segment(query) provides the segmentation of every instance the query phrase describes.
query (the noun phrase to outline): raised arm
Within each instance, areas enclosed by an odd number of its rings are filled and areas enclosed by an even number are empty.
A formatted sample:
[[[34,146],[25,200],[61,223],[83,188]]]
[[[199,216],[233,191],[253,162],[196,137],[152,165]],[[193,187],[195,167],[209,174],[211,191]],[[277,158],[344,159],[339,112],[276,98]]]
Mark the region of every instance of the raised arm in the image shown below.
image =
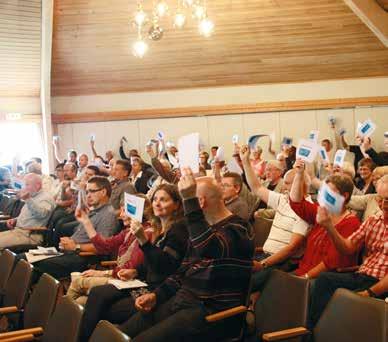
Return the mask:
[[[303,193],[304,183],[304,170],[305,166],[304,162],[300,159],[296,159],[294,166],[296,172],[292,185],[290,193],[290,197],[291,201],[298,203],[302,201],[304,197],[304,191]]]
[[[63,162],[65,158],[62,158],[62,155],[61,157],[60,152],[58,140],[53,140],[54,153],[55,157],[58,162],[58,163],[62,163]]]
[[[253,193],[266,203],[268,203],[269,194],[269,190],[263,186],[259,179],[255,174],[253,169],[250,163],[249,157],[250,153],[249,146],[245,145],[240,148],[240,158],[241,158],[244,171],[249,187]]]
[[[93,156],[95,159],[98,155],[95,149],[95,141],[91,139],[90,142],[91,148],[93,155]]]

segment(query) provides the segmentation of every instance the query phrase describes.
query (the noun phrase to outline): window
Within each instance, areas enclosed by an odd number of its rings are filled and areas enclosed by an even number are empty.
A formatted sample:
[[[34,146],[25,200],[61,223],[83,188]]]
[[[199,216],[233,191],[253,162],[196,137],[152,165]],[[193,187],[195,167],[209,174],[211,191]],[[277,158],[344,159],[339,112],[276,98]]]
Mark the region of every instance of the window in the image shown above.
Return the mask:
[[[41,127],[38,123],[15,122],[0,122],[0,165],[12,164],[12,160],[16,156],[22,161],[28,160],[32,157],[43,157],[43,147],[42,140]]]

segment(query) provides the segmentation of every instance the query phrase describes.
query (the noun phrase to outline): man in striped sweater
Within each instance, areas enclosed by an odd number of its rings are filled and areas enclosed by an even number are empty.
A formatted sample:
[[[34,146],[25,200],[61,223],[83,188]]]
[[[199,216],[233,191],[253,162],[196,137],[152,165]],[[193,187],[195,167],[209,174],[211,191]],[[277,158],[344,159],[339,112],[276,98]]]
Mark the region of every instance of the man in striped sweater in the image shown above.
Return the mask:
[[[185,338],[194,336],[202,340],[215,340],[229,333],[230,322],[218,324],[206,322],[205,317],[210,314],[236,306],[245,304],[252,268],[253,243],[250,229],[248,223],[230,212],[224,205],[222,191],[213,178],[203,177],[195,180],[191,169],[185,169],[178,185],[183,201],[189,236],[189,247],[185,258],[176,274],[170,277],[158,288],[153,292],[137,298],[136,305],[139,312],[119,327],[135,341],[179,341]],[[242,323],[237,319],[231,323]]]

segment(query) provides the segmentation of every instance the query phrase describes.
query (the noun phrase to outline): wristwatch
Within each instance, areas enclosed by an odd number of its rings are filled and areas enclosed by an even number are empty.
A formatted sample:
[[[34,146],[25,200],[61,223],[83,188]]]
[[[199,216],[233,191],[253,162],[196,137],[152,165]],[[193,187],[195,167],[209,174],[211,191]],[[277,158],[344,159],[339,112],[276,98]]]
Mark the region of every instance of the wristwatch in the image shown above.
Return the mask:
[[[75,247],[75,252],[78,253],[81,251],[81,245],[80,244],[76,244]]]
[[[369,288],[365,290],[368,292],[369,296],[369,297],[374,298],[378,297],[377,296],[376,293],[375,293]]]

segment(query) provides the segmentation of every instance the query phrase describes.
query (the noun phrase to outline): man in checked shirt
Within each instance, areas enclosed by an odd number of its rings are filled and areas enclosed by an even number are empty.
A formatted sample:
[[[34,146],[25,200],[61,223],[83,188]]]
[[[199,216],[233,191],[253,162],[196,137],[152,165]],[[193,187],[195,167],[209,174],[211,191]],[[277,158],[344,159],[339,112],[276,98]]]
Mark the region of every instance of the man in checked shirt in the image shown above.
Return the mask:
[[[310,328],[314,327],[331,297],[338,288],[344,288],[356,291],[360,296],[379,297],[388,292],[388,175],[384,175],[377,183],[377,195],[376,199],[381,210],[378,214],[370,217],[361,225],[359,229],[346,239],[341,236],[335,229],[332,224],[330,216],[325,209],[319,209],[317,217],[317,221],[326,228],[333,242],[338,250],[344,254],[351,254],[364,248],[365,259],[359,269],[356,273],[339,273],[329,272],[321,274],[313,285],[311,292],[311,298],[308,324]]]

